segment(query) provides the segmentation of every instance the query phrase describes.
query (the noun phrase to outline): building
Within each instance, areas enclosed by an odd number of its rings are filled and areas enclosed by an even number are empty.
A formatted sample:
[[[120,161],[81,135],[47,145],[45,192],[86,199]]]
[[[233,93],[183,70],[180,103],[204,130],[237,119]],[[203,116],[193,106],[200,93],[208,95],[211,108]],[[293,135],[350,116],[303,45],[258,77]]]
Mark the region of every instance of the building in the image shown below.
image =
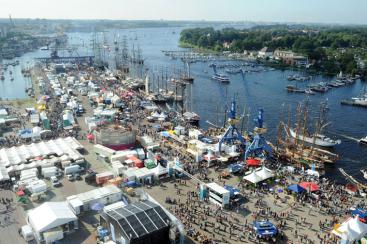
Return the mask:
[[[214,182],[212,183],[210,183],[206,184],[206,189],[207,187],[209,201],[213,203],[222,207],[227,207],[229,204],[230,197],[230,193],[228,190]]]
[[[301,56],[294,56],[293,59],[293,65],[300,67],[307,67],[309,65],[309,61],[307,57]]]
[[[71,210],[77,215],[86,211],[91,210],[92,205],[97,204],[106,205],[114,203],[120,201],[122,198],[122,192],[117,186],[113,185],[107,185],[107,186],[95,189],[90,191],[67,197],[67,202]]]
[[[274,51],[274,55],[273,57],[278,60],[282,60],[283,62],[284,63],[288,65],[302,67],[307,67],[309,64],[308,58],[297,54],[291,51],[287,51],[279,50],[278,49]]]
[[[36,208],[28,211],[27,216],[27,221],[28,225],[32,228],[37,243],[52,243],[57,241],[63,239],[65,234],[73,233],[78,227],[78,222],[77,218],[73,212],[71,211],[66,202],[46,202]]]
[[[134,148],[136,144],[136,136],[137,132],[134,130],[120,126],[112,125],[107,125],[96,129],[94,132],[95,139],[95,143],[97,143],[112,149],[117,150],[123,150],[127,149]]]
[[[258,53],[258,58],[266,59],[267,58],[271,58],[273,55],[273,50],[267,47],[265,47],[261,49]]]
[[[291,51],[287,51],[276,49],[278,50],[275,50],[273,55],[275,59],[276,59],[280,60],[293,58],[293,57],[295,54]]]
[[[104,228],[108,229],[112,236],[112,240],[119,243],[134,244],[170,244],[170,218],[160,206],[150,201],[142,201],[140,202],[136,202],[125,206],[117,205],[113,208],[104,209],[101,215],[100,223]]]

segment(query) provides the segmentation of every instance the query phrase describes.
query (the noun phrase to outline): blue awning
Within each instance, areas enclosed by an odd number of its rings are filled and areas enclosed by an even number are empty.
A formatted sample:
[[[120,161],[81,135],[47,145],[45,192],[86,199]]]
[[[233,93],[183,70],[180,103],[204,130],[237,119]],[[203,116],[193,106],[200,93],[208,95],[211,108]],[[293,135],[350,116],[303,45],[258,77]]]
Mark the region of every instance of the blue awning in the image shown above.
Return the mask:
[[[302,187],[297,184],[292,185],[288,186],[288,187],[287,189],[296,193],[301,193],[305,191],[306,191],[306,189]]]

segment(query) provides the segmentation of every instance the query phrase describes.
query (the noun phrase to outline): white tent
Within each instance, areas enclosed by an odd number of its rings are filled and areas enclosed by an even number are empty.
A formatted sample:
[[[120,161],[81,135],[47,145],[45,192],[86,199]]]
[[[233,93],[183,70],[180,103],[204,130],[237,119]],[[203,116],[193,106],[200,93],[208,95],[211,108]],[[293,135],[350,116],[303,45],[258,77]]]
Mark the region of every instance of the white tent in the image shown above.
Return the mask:
[[[359,219],[357,215],[355,218],[351,218],[346,221],[343,223],[337,228],[332,231],[332,233],[341,238],[351,243],[360,239],[367,234],[367,224],[362,223]]]
[[[256,174],[264,180],[265,180],[274,176],[273,171],[265,167],[263,167],[258,171],[256,171]]]
[[[252,172],[249,174],[244,176],[243,179],[250,182],[255,184],[264,180],[258,175],[257,174],[254,170],[253,172]]]
[[[66,202],[46,202],[36,208],[28,211],[28,219],[29,223],[34,231],[39,232],[43,232],[51,229],[57,227],[61,226],[68,223],[72,221],[76,221],[78,219],[72,211],[71,211]]]

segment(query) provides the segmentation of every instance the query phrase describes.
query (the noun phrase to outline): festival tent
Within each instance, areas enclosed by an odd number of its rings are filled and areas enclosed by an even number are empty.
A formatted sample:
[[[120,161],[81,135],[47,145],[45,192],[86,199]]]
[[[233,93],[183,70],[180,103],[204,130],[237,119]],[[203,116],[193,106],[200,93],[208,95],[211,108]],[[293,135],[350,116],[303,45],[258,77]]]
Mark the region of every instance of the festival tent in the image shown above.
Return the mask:
[[[335,227],[332,233],[340,237],[345,240],[349,241],[351,243],[360,239],[367,234],[367,225],[362,223],[363,222],[359,221],[358,217],[354,217],[356,218],[350,218],[346,221],[340,225]]]
[[[292,185],[288,186],[288,187],[287,189],[296,193],[301,193],[305,191],[306,191],[306,189],[296,184]]]
[[[270,178],[274,177],[273,171],[269,169],[264,166],[258,171],[256,171],[257,175],[264,179],[264,180]]]
[[[264,180],[265,179],[263,179],[258,175],[257,174],[254,170],[253,172],[252,172],[249,174],[244,176],[243,179],[250,182],[255,184]]]
[[[311,182],[301,182],[299,185],[309,191],[313,192],[319,190],[319,186],[315,183]]]

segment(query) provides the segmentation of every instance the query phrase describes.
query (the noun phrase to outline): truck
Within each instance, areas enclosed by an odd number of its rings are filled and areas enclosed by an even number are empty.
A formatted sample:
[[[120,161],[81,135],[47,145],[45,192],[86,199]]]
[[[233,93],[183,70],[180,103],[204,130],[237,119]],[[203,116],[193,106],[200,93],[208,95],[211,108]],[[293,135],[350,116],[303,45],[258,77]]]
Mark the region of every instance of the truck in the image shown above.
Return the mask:
[[[59,169],[55,166],[52,167],[42,168],[42,172],[41,172],[44,178],[48,178],[46,179],[53,177],[51,176],[55,176],[55,177],[60,175]]]
[[[66,166],[64,169],[64,175],[66,175],[75,174],[80,172],[84,170],[84,168],[78,165],[73,165],[69,166]]]
[[[109,180],[113,178],[114,178],[114,174],[112,172],[108,171],[102,173],[96,174],[96,182],[98,185],[102,185],[108,181]]]

